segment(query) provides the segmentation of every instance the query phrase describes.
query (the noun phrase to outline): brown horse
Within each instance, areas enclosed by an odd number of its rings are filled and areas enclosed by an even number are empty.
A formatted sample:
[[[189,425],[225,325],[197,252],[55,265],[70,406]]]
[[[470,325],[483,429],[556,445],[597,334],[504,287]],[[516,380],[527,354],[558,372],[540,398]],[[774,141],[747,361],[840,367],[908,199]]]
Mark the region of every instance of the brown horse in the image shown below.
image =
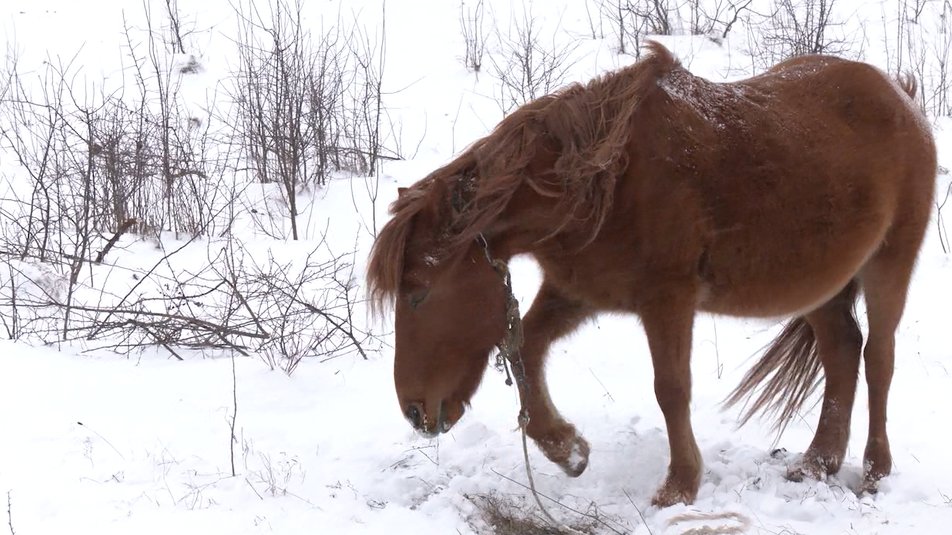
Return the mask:
[[[894,81],[872,66],[830,57],[798,57],[746,81],[718,84],[691,75],[662,45],[651,43],[648,56],[631,66],[521,106],[453,161],[401,193],[374,247],[367,274],[376,306],[395,304],[395,383],[401,409],[414,428],[431,435],[446,431],[460,419],[486,368],[488,355],[507,332],[507,289],[491,262],[529,253],[539,262],[545,279],[523,322],[524,406],[528,413],[527,432],[549,459],[575,477],[587,467],[589,445],[552,405],[543,365],[549,345],[600,311],[626,311],[641,316],[655,370],[654,389],[666,422],[671,456],[667,477],[652,501],[660,506],[695,500],[701,477],[701,459],[690,422],[692,324],[697,311],[756,317],[794,316],[732,396],[732,403],[760,392],[745,417],[764,409],[778,412],[780,425],[796,413],[817,384],[821,366],[827,380],[815,439],[787,476],[796,480],[838,472],[846,450],[863,340],[852,311],[859,290],[866,296],[869,330],[864,352],[870,411],[864,490],[876,491],[878,480],[891,472],[891,455],[886,429],[887,397],[894,365],[894,333],[903,311],[910,278],[930,215],[936,171],[935,147],[928,125],[913,103],[915,80]]]

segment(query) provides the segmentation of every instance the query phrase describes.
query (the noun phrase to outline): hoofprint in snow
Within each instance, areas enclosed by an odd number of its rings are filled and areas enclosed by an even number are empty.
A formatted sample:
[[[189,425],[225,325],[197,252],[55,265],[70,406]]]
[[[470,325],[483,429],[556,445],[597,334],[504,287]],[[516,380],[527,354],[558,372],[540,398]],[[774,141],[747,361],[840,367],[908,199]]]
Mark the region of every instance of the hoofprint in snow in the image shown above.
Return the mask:
[[[0,501],[9,533],[282,533],[433,534],[491,532],[479,510],[480,498],[491,497],[538,517],[526,483],[521,437],[516,426],[517,394],[490,368],[467,416],[448,434],[432,441],[415,435],[399,414],[391,378],[392,351],[385,349],[369,357],[305,362],[291,377],[269,370],[257,358],[186,352],[182,363],[157,350],[126,357],[68,346],[36,348],[0,340]],[[664,476],[669,454],[663,419],[654,399],[647,346],[636,317],[603,316],[553,347],[548,374],[556,404],[592,444],[591,462],[582,477],[569,480],[530,443],[528,451],[536,485],[552,515],[569,525],[595,517],[594,530],[607,533],[944,533],[952,523],[952,461],[948,423],[952,401],[947,311],[952,300],[952,258],[942,253],[933,223],[912,286],[905,318],[897,335],[897,363],[889,407],[894,469],[875,496],[857,495],[867,420],[865,403],[856,403],[850,446],[841,473],[822,481],[788,482],[783,474],[809,442],[818,410],[805,412],[776,443],[768,422],[736,428],[736,411],[723,412],[719,404],[780,326],[774,321],[698,317],[694,342],[693,421],[705,466],[697,503],[656,510],[648,502]],[[382,177],[378,212],[396,195],[395,186],[411,184],[491,127],[500,118],[488,73],[476,81],[457,61],[456,3],[437,3],[424,9],[415,2],[390,0],[388,5],[389,81],[396,93],[393,105],[411,136],[424,139],[415,160],[388,164]],[[88,63],[109,73],[114,59],[106,53],[120,41],[118,1],[91,12],[67,1],[9,2],[2,28],[31,54],[47,49],[69,56],[84,42]],[[722,48],[705,40],[671,39],[666,42],[700,75],[737,77],[741,46],[728,41]],[[373,208],[335,183],[315,204],[351,234],[338,239],[353,244],[360,225],[350,223]],[[586,43],[592,52],[573,67],[571,78],[582,79],[622,62],[606,44]],[[511,266],[518,299],[527,307],[540,279],[532,260],[520,257]],[[115,264],[138,265],[151,249],[127,236],[116,251]],[[209,32],[208,73],[227,71],[222,35]],[[952,168],[952,122],[935,125],[942,166]],[[212,25],[228,20],[226,2],[211,2],[197,20]],[[421,8],[435,37],[419,30]],[[950,176],[939,176],[940,194],[949,188]],[[585,17],[571,10],[565,20],[568,25]],[[370,241],[365,235],[359,242],[364,258]],[[382,333],[390,328],[384,320],[375,327]],[[858,399],[866,398],[862,379]]]

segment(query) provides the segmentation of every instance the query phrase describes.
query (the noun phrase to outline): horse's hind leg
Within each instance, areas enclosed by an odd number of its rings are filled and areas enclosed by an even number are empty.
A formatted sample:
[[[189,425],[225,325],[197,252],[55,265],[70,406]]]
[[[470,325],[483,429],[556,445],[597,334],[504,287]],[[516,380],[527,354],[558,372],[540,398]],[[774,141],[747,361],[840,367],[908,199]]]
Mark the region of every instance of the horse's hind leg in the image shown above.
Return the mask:
[[[521,354],[525,371],[527,394],[524,401],[529,419],[526,429],[527,435],[535,441],[547,458],[558,465],[570,476],[579,476],[587,466],[590,446],[577,432],[574,426],[564,420],[552,403],[545,378],[545,359],[552,342],[574,330],[592,312],[583,304],[566,298],[550,283],[544,281],[535,299],[523,320],[524,337]]]
[[[847,287],[831,300],[805,316],[814,333],[825,377],[825,389],[819,423],[813,440],[802,459],[788,471],[787,478],[798,482],[805,476],[820,479],[823,475],[836,473],[839,469],[847,447],[852,409],[854,402],[862,341],[862,336],[853,314],[853,309],[857,285],[852,280]]]
[[[921,232],[916,236],[914,231],[911,236],[894,236],[890,238],[864,268],[861,274],[868,314],[869,334],[864,351],[865,367],[869,398],[869,433],[864,455],[865,480],[863,490],[875,493],[878,489],[878,481],[891,472],[892,462],[886,427],[888,395],[894,368],[895,331],[903,314],[908,287],[921,237]]]

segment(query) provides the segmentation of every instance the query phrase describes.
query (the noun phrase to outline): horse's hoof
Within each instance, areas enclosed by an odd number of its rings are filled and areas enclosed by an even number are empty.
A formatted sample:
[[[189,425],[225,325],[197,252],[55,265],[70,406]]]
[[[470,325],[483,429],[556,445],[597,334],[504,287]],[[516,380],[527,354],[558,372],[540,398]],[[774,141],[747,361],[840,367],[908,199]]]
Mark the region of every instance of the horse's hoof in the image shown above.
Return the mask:
[[[799,483],[808,478],[803,467],[797,466],[788,468],[785,477],[788,481],[795,482]]]
[[[878,493],[880,489],[880,481],[889,474],[888,472],[867,468],[864,474],[864,479],[861,487],[860,492],[865,494],[874,495]]]
[[[788,468],[786,479],[793,482],[801,482],[805,479],[811,479],[819,481],[823,480],[827,475],[836,473],[839,469],[840,463],[837,459],[825,459],[819,456],[805,454],[804,457],[792,466]]]
[[[584,472],[587,467],[590,453],[590,447],[586,440],[580,436],[576,436],[570,446],[568,458],[563,462],[559,463],[560,468],[570,477],[578,477]]]
[[[574,427],[570,426],[555,435],[563,435],[558,438],[547,438],[537,441],[540,448],[549,460],[556,464],[570,477],[579,477],[587,468],[590,451],[590,447],[587,441],[575,432]]]
[[[697,489],[690,489],[678,488],[667,480],[664,485],[658,490],[652,499],[652,505],[661,508],[666,508],[681,503],[688,505],[693,504],[697,494]]]
[[[805,480],[810,479],[820,481],[824,472],[820,471],[817,467],[809,464],[803,464],[799,463],[789,468],[786,474],[786,480],[793,482],[802,482]]]
[[[866,449],[864,456],[864,480],[861,491],[870,494],[874,494],[878,493],[880,480],[889,475],[892,469],[892,459],[889,448],[888,441],[882,440],[877,441],[871,440]]]
[[[874,478],[866,477],[860,489],[860,494],[876,495],[879,491],[879,486],[880,480]]]

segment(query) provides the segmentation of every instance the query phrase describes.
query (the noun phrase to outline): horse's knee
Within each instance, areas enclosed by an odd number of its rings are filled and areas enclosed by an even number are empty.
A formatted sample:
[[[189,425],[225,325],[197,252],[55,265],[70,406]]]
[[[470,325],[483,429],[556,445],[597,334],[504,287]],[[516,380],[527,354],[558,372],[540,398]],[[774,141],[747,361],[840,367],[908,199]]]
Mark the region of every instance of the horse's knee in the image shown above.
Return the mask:
[[[691,396],[691,384],[689,378],[666,376],[660,375],[655,377],[654,388],[656,397],[658,404],[666,418],[672,417],[676,417],[686,412],[689,407]]]

